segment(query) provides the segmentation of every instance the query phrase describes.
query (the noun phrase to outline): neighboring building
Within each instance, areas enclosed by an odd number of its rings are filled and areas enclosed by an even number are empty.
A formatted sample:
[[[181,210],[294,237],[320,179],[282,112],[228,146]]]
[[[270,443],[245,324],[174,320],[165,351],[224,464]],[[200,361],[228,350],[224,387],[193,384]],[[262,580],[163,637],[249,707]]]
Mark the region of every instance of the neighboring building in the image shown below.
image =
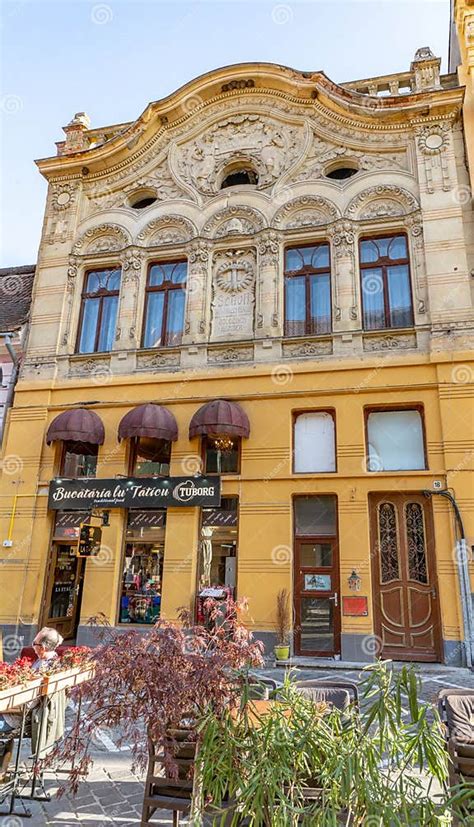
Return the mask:
[[[15,384],[19,367],[26,343],[32,291],[35,269],[35,264],[17,267],[5,268],[0,269],[0,446],[4,434],[7,412],[12,403]]]
[[[455,74],[440,76],[440,61],[425,47],[418,51],[408,72],[337,85],[320,72],[302,72],[272,64],[242,64],[212,71],[145,109],[135,122],[92,130],[83,112],[70,121],[56,156],[37,162],[49,185],[27,351],[16,392],[5,453],[22,458],[21,493],[14,520],[12,557],[0,567],[1,619],[5,631],[31,637],[43,622],[84,643],[93,638],[88,619],[101,612],[112,625],[142,627],[158,616],[175,620],[182,605],[194,609],[202,587],[222,587],[249,599],[251,626],[269,644],[274,640],[276,593],[286,587],[294,597],[294,652],[334,655],[350,660],[369,660],[376,654],[406,660],[461,663],[469,621],[466,574],[450,503],[434,493],[448,488],[456,497],[468,532],[474,533],[473,497],[469,477],[473,457],[472,412],[472,209],[461,193],[468,187],[462,120],[463,91]],[[79,524],[89,520],[90,505],[111,512],[98,556],[78,557]],[[4,537],[11,514],[13,480],[4,476],[0,494]]]
[[[471,191],[474,184],[474,0],[451,0],[450,40],[449,55],[449,71],[458,73],[459,84],[465,87],[465,95],[463,113],[466,152],[470,169]],[[467,199],[470,193],[465,193]]]

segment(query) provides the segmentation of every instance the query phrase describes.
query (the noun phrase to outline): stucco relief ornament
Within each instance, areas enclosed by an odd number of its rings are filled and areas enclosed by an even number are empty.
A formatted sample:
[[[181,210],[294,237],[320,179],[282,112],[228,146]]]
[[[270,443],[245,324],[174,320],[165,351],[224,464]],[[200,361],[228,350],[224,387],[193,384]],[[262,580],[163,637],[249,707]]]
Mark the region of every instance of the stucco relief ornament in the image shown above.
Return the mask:
[[[434,193],[435,189],[435,180],[437,176],[436,171],[440,169],[442,187],[443,191],[450,191],[450,182],[448,162],[446,153],[450,140],[450,125],[443,123],[436,125],[425,126],[417,128],[417,137],[418,147],[423,156],[426,184],[429,193]]]
[[[274,267],[278,264],[280,252],[280,245],[277,233],[273,232],[269,232],[260,238],[258,246],[259,262],[264,267]]]
[[[52,185],[51,198],[51,206],[54,211],[64,211],[70,208],[75,203],[77,187],[72,184],[66,183],[64,184]]]
[[[294,162],[302,150],[304,130],[265,119],[256,114],[237,114],[228,117],[207,130],[202,136],[178,150],[177,167],[179,175],[183,180],[192,183],[202,194],[213,195],[218,191],[221,177],[229,163],[237,161],[250,164],[256,171],[258,178],[257,188],[261,189],[272,185]]]
[[[215,280],[220,289],[225,292],[236,293],[246,290],[252,283],[254,275],[252,263],[239,257],[247,252],[237,250],[226,253],[227,259],[217,268]]]
[[[185,242],[197,235],[197,231],[193,224],[188,220],[177,214],[172,214],[156,218],[149,222],[137,236],[138,242],[156,246],[164,244]]]
[[[141,268],[141,250],[134,248],[136,249],[130,249],[126,251],[122,263],[122,268],[124,272],[123,282],[126,283],[138,280]]]
[[[264,227],[264,218],[259,212],[249,207],[241,206],[236,207],[227,207],[219,211],[210,218],[204,226],[202,232],[204,236],[215,238],[220,238],[229,235],[252,235]]]
[[[407,215],[419,209],[418,203],[413,195],[401,187],[386,184],[368,188],[354,198],[349,204],[345,212],[346,216],[357,219],[374,218],[395,215]]]
[[[118,226],[113,224],[103,224],[96,227],[91,228],[84,233],[73,246],[73,253],[80,255],[85,252],[90,253],[116,251],[120,250],[129,244],[131,240],[125,230]]]
[[[352,223],[346,220],[343,220],[334,224],[332,228],[330,228],[335,252],[337,258],[341,258],[348,255],[353,255],[354,251],[354,229]]]
[[[335,205],[325,198],[318,196],[300,196],[289,202],[279,209],[275,215],[273,221],[274,226],[278,228],[291,229],[309,226],[316,226],[332,222],[341,217]]]

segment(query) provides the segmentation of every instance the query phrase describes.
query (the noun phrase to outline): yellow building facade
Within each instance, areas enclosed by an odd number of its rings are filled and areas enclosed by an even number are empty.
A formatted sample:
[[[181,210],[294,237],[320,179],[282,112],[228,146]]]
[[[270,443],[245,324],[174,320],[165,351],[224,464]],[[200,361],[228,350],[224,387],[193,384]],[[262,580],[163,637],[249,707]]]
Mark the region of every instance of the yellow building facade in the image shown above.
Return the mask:
[[[57,156],[36,162],[49,185],[33,298],[30,334],[4,442],[1,505],[0,623],[12,651],[44,622],[81,643],[94,641],[93,616],[102,615],[114,626],[144,628],[159,616],[175,621],[182,606],[201,616],[205,595],[247,597],[247,622],[270,648],[275,640],[277,594],[285,588],[290,596],[293,653],[365,662],[376,656],[457,664],[470,662],[472,569],[469,538],[474,535],[472,477],[472,307],[473,226],[462,122],[463,90],[454,74],[440,76],[440,60],[421,48],[407,72],[338,85],[321,74],[266,64],[244,64],[213,71],[148,107],[136,121],[93,130],[82,112],[67,125]],[[80,526],[103,524],[95,549],[80,543]]]

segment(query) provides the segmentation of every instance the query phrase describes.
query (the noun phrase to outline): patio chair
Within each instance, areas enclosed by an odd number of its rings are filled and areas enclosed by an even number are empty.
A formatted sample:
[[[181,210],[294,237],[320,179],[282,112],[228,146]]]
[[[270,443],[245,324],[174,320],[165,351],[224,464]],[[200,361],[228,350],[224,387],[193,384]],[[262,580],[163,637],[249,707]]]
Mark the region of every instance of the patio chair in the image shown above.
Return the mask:
[[[270,678],[262,677],[252,674],[249,676],[248,689],[249,699],[254,700],[258,699],[267,700],[271,698],[277,690],[278,686],[277,682]]]
[[[438,695],[438,710],[445,729],[447,747],[451,760],[449,768],[449,778],[452,785],[458,784],[462,777],[466,780],[472,781],[474,787],[474,689],[442,689]]]
[[[352,702],[358,710],[359,706],[358,690],[356,684],[344,681],[330,681],[326,680],[310,679],[295,682],[296,687],[301,694],[317,702],[324,702],[342,711],[346,710]]]
[[[166,766],[164,752],[162,748],[157,747],[152,739],[148,736],[148,750],[149,758],[142,812],[141,826],[150,824],[155,811],[160,809],[171,810],[173,815],[173,827],[178,827],[180,822],[180,816],[189,814],[191,809],[193,790],[193,781],[190,777],[196,754],[196,742],[192,740],[193,734],[191,729],[183,727],[169,732],[170,748],[173,741],[178,745],[174,752],[174,759],[178,768],[178,778],[171,778]]]

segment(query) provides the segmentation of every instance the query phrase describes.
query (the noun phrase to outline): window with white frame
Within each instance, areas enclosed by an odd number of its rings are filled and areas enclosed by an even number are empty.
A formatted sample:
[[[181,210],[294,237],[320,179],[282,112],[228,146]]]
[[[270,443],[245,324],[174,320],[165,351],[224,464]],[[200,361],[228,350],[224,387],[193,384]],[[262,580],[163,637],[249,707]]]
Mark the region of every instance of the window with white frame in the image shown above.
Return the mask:
[[[426,468],[422,417],[419,410],[390,410],[369,412],[367,416],[367,470],[371,471],[420,470]]]
[[[335,424],[333,415],[329,411],[304,412],[297,415],[294,422],[294,473],[329,472],[334,472],[336,468],[335,439]]]

